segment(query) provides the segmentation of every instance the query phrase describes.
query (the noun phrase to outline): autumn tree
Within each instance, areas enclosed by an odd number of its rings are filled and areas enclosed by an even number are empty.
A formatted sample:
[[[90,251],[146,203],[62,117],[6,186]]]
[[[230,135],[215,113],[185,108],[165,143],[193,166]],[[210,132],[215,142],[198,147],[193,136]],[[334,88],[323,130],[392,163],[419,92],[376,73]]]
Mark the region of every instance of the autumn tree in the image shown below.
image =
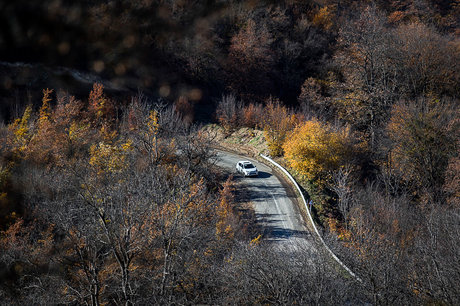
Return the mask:
[[[273,39],[266,25],[262,24],[257,24],[255,20],[249,19],[239,31],[231,40],[229,59],[230,79],[229,78],[230,89],[241,95],[250,97],[253,92],[262,95],[268,92],[271,85],[271,81],[267,74],[271,69],[274,64],[275,60],[272,48]]]
[[[229,294],[222,296],[222,303],[253,304],[265,303],[276,304],[333,304],[339,301],[354,300],[353,291],[357,289],[351,281],[342,279],[338,280],[336,272],[323,260],[322,255],[298,245],[296,251],[289,249],[280,249],[264,242],[238,246],[231,257],[227,259],[222,272]]]
[[[335,110],[332,103],[330,95],[328,92],[328,88],[331,87],[328,81],[312,78],[307,78],[302,85],[300,94],[298,98],[298,102],[300,106],[302,112],[307,118],[310,117],[324,118],[325,120],[330,119],[333,115]]]
[[[175,157],[177,162],[181,168],[190,170],[191,172],[204,178],[210,183],[214,181],[214,173],[210,170],[216,159],[216,154],[212,147],[212,139],[198,128],[191,128],[178,137],[177,147],[182,153]]]
[[[363,291],[375,305],[384,304],[415,303],[419,299],[410,289],[417,281],[411,278],[411,263],[415,261],[414,246],[414,234],[418,229],[420,218],[411,208],[408,197],[404,196],[392,198],[382,194],[375,183],[361,188],[356,188],[352,197],[356,204],[349,213],[348,236],[339,248],[347,247],[347,249],[339,251],[345,261],[362,280]],[[333,241],[329,241],[329,245],[338,245]]]
[[[414,99],[421,96],[429,96],[440,97],[444,95],[456,98],[458,90],[458,50],[454,49],[455,44],[449,36],[444,36],[431,27],[419,22],[414,22],[403,24],[396,28],[389,26],[385,17],[374,5],[364,9],[361,15],[350,21],[346,21],[339,32],[338,44],[340,48],[335,57],[337,63],[344,77],[344,83],[333,84],[337,97],[334,104],[340,118],[350,123],[356,130],[361,131],[373,151],[377,152],[383,136],[383,126],[387,123],[392,105],[399,99]]]
[[[59,168],[41,169],[41,175],[32,176],[29,180],[31,187],[25,194],[28,200],[29,209],[39,212],[42,217],[51,220],[62,235],[59,241],[54,240],[55,245],[59,245],[59,251],[55,255],[57,259],[70,276],[61,280],[65,287],[65,298],[83,303],[98,305],[110,295],[117,296],[118,300],[125,302],[131,301],[131,282],[129,273],[132,259],[135,255],[137,232],[133,232],[132,222],[133,213],[129,202],[118,197],[127,193],[126,186],[122,181],[114,181],[114,177],[121,178],[122,166],[113,166],[117,162],[122,162],[117,158],[113,160],[103,155],[91,160],[80,160],[74,164],[65,164]],[[53,196],[39,196],[36,191],[45,182]],[[141,223],[144,219],[138,216],[135,220]],[[109,284],[112,289],[106,290]]]
[[[84,107],[84,103],[68,93],[58,92],[56,105],[51,117],[52,125],[55,130],[53,137],[55,139],[53,152],[55,162],[58,164],[68,163],[71,159],[77,159],[87,152],[88,145],[92,140],[92,133],[90,125],[82,120]]]
[[[350,165],[346,165],[333,172],[330,187],[334,192],[337,196],[337,205],[344,219],[345,223],[345,227],[347,228],[349,220],[350,213],[355,203],[352,197],[353,188],[354,182],[357,179],[353,177],[352,167]]]
[[[219,240],[223,241],[225,243],[233,240],[234,230],[231,223],[231,219],[233,215],[232,212],[233,197],[232,177],[229,177],[223,185],[220,196],[220,201],[219,205],[216,210],[218,216],[218,220],[216,224],[216,234]]]
[[[332,30],[331,29],[334,25],[335,12],[336,8],[332,6],[326,6],[319,8],[317,12],[313,17],[312,23],[326,31]]]
[[[38,114],[38,118],[36,120],[36,131],[35,131],[28,149],[27,158],[31,158],[37,162],[48,163],[52,157],[53,143],[56,141],[55,138],[57,136],[54,132],[51,115],[52,115],[52,109],[50,103],[52,100],[51,95],[54,90],[46,89],[43,92],[42,104],[39,110]]]
[[[305,122],[292,131],[283,146],[285,153],[285,158],[293,169],[303,176],[311,180],[319,180],[323,183],[331,177],[332,171],[339,170],[340,168],[352,163],[353,159],[353,155],[357,153],[357,148],[354,147],[352,138],[348,129],[344,129],[335,131],[328,126],[315,120]]]
[[[440,199],[445,173],[449,159],[456,154],[456,139],[458,139],[458,126],[452,121],[458,113],[448,101],[421,99],[417,101],[402,102],[393,108],[392,117],[388,126],[388,133],[393,142],[393,146],[390,152],[391,166],[399,171],[401,177],[408,183],[414,184],[411,189],[419,195],[426,190],[435,199]]]
[[[32,106],[28,105],[24,111],[22,118],[15,119],[15,121],[10,125],[8,127],[10,134],[8,139],[10,150],[14,158],[19,158],[19,159],[23,157],[33,134],[31,128],[31,121],[33,122],[31,118],[32,114]]]
[[[104,88],[102,84],[98,83],[94,83],[88,99],[87,118],[86,118],[89,123],[99,128],[99,132],[101,136],[106,138],[110,136],[111,130],[116,119],[115,114],[116,110],[112,100],[109,99],[104,93]]]
[[[371,148],[376,148],[377,142],[381,137],[382,125],[387,118],[388,113],[395,98],[395,91],[397,87],[395,65],[391,62],[392,42],[393,38],[391,31],[387,28],[385,17],[373,6],[366,8],[356,19],[346,22],[339,32],[338,44],[341,47],[335,58],[337,63],[340,67],[345,78],[345,86],[335,85],[338,96],[335,103],[340,118],[353,125],[356,130],[362,131]]]
[[[430,208],[425,212],[421,230],[417,238],[416,249],[413,272],[414,288],[425,301],[452,304],[457,304],[459,301],[459,289],[457,284],[460,279],[460,265],[456,258],[460,252],[459,239],[457,235],[459,231],[460,217],[458,207],[453,207],[447,208],[439,204],[434,203],[430,203]]]
[[[240,119],[239,117],[241,113],[242,103],[238,101],[235,95],[227,95],[222,97],[217,106],[216,112],[216,116],[219,121],[228,132],[234,129],[238,126]]]
[[[453,39],[447,35],[443,35],[434,28],[426,25],[420,22],[413,22],[398,27],[395,32],[395,44],[390,45],[394,53],[393,57],[397,68],[398,90],[403,97],[414,98],[423,95],[433,95],[437,97],[444,95],[454,97],[458,97],[459,84],[460,60],[460,53]]]
[[[259,104],[250,103],[250,104],[246,106],[241,110],[242,124],[245,126],[258,129],[258,128],[262,128],[263,124],[264,112],[263,105]]]
[[[263,118],[264,137],[270,152],[270,155],[275,156],[280,156],[283,154],[284,150],[283,146],[289,133],[300,121],[301,117],[295,114],[285,106],[277,99],[270,97],[267,101],[266,105],[264,109],[265,114]]]

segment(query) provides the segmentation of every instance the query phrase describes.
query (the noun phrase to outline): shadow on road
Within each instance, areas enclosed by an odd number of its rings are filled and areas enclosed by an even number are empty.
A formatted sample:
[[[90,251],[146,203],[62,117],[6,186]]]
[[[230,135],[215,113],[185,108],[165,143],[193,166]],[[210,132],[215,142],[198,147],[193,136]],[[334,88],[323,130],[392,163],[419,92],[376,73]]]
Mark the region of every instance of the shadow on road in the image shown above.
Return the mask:
[[[240,173],[235,172],[234,177],[236,179],[248,179],[252,178],[255,179],[262,178],[260,179],[268,178],[272,177],[272,174],[263,171],[259,171],[258,176],[254,177],[246,177],[244,176]]]
[[[258,176],[258,178],[268,178],[272,176],[271,174],[267,172],[259,171]]]
[[[273,240],[277,240],[288,239],[292,237],[305,238],[309,233],[306,231],[302,231],[287,229],[279,226],[273,225],[282,220],[282,218],[277,218],[278,214],[255,214],[257,220],[256,223],[259,229],[263,233],[264,237]]]
[[[254,202],[254,203],[267,201],[268,200],[272,200],[273,198],[277,198],[285,196],[283,187],[268,187],[262,184],[258,185],[259,184],[253,184],[249,186],[239,184],[235,194],[235,200],[242,202]],[[255,190],[251,188],[257,187],[258,188]]]
[[[279,240],[284,239],[288,239],[294,237],[300,238],[304,238],[309,234],[305,231],[300,231],[287,229],[275,226],[263,226],[263,229],[264,237],[272,240],[273,239]]]

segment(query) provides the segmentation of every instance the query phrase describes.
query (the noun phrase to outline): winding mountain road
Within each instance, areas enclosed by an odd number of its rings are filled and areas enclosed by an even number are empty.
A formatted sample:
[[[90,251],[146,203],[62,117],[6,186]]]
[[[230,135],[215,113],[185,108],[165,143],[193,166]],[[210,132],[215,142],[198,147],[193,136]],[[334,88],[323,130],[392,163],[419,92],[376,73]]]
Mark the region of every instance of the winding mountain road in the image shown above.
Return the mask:
[[[243,156],[221,151],[217,151],[217,165],[234,174],[238,197],[252,204],[258,224],[262,230],[263,238],[280,246],[286,246],[294,249],[307,247],[311,249],[315,249],[315,240],[309,230],[308,230],[296,204],[296,196],[288,186],[277,175],[271,168],[257,161]],[[239,160],[248,160],[254,163],[259,171],[259,177],[244,177],[240,174],[236,173],[235,166]]]

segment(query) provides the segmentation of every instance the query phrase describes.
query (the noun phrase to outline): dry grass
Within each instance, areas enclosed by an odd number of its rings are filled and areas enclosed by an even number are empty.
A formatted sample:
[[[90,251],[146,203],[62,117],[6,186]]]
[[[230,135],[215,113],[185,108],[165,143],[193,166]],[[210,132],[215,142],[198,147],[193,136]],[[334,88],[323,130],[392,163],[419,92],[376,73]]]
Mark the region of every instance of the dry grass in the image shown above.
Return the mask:
[[[263,135],[263,131],[244,127],[231,132],[227,132],[220,126],[216,124],[210,124],[203,127],[203,132],[207,133],[217,147],[219,147],[231,151],[244,153],[254,157],[257,157],[260,153],[267,154],[268,150]]]

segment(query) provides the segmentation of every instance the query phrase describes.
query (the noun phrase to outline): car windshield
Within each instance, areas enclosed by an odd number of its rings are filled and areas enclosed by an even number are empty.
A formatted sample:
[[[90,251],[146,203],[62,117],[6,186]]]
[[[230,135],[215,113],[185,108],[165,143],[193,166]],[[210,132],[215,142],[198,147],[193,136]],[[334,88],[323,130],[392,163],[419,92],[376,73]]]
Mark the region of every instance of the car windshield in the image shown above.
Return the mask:
[[[248,164],[244,164],[244,168],[247,169],[255,168],[255,166],[250,163]]]

